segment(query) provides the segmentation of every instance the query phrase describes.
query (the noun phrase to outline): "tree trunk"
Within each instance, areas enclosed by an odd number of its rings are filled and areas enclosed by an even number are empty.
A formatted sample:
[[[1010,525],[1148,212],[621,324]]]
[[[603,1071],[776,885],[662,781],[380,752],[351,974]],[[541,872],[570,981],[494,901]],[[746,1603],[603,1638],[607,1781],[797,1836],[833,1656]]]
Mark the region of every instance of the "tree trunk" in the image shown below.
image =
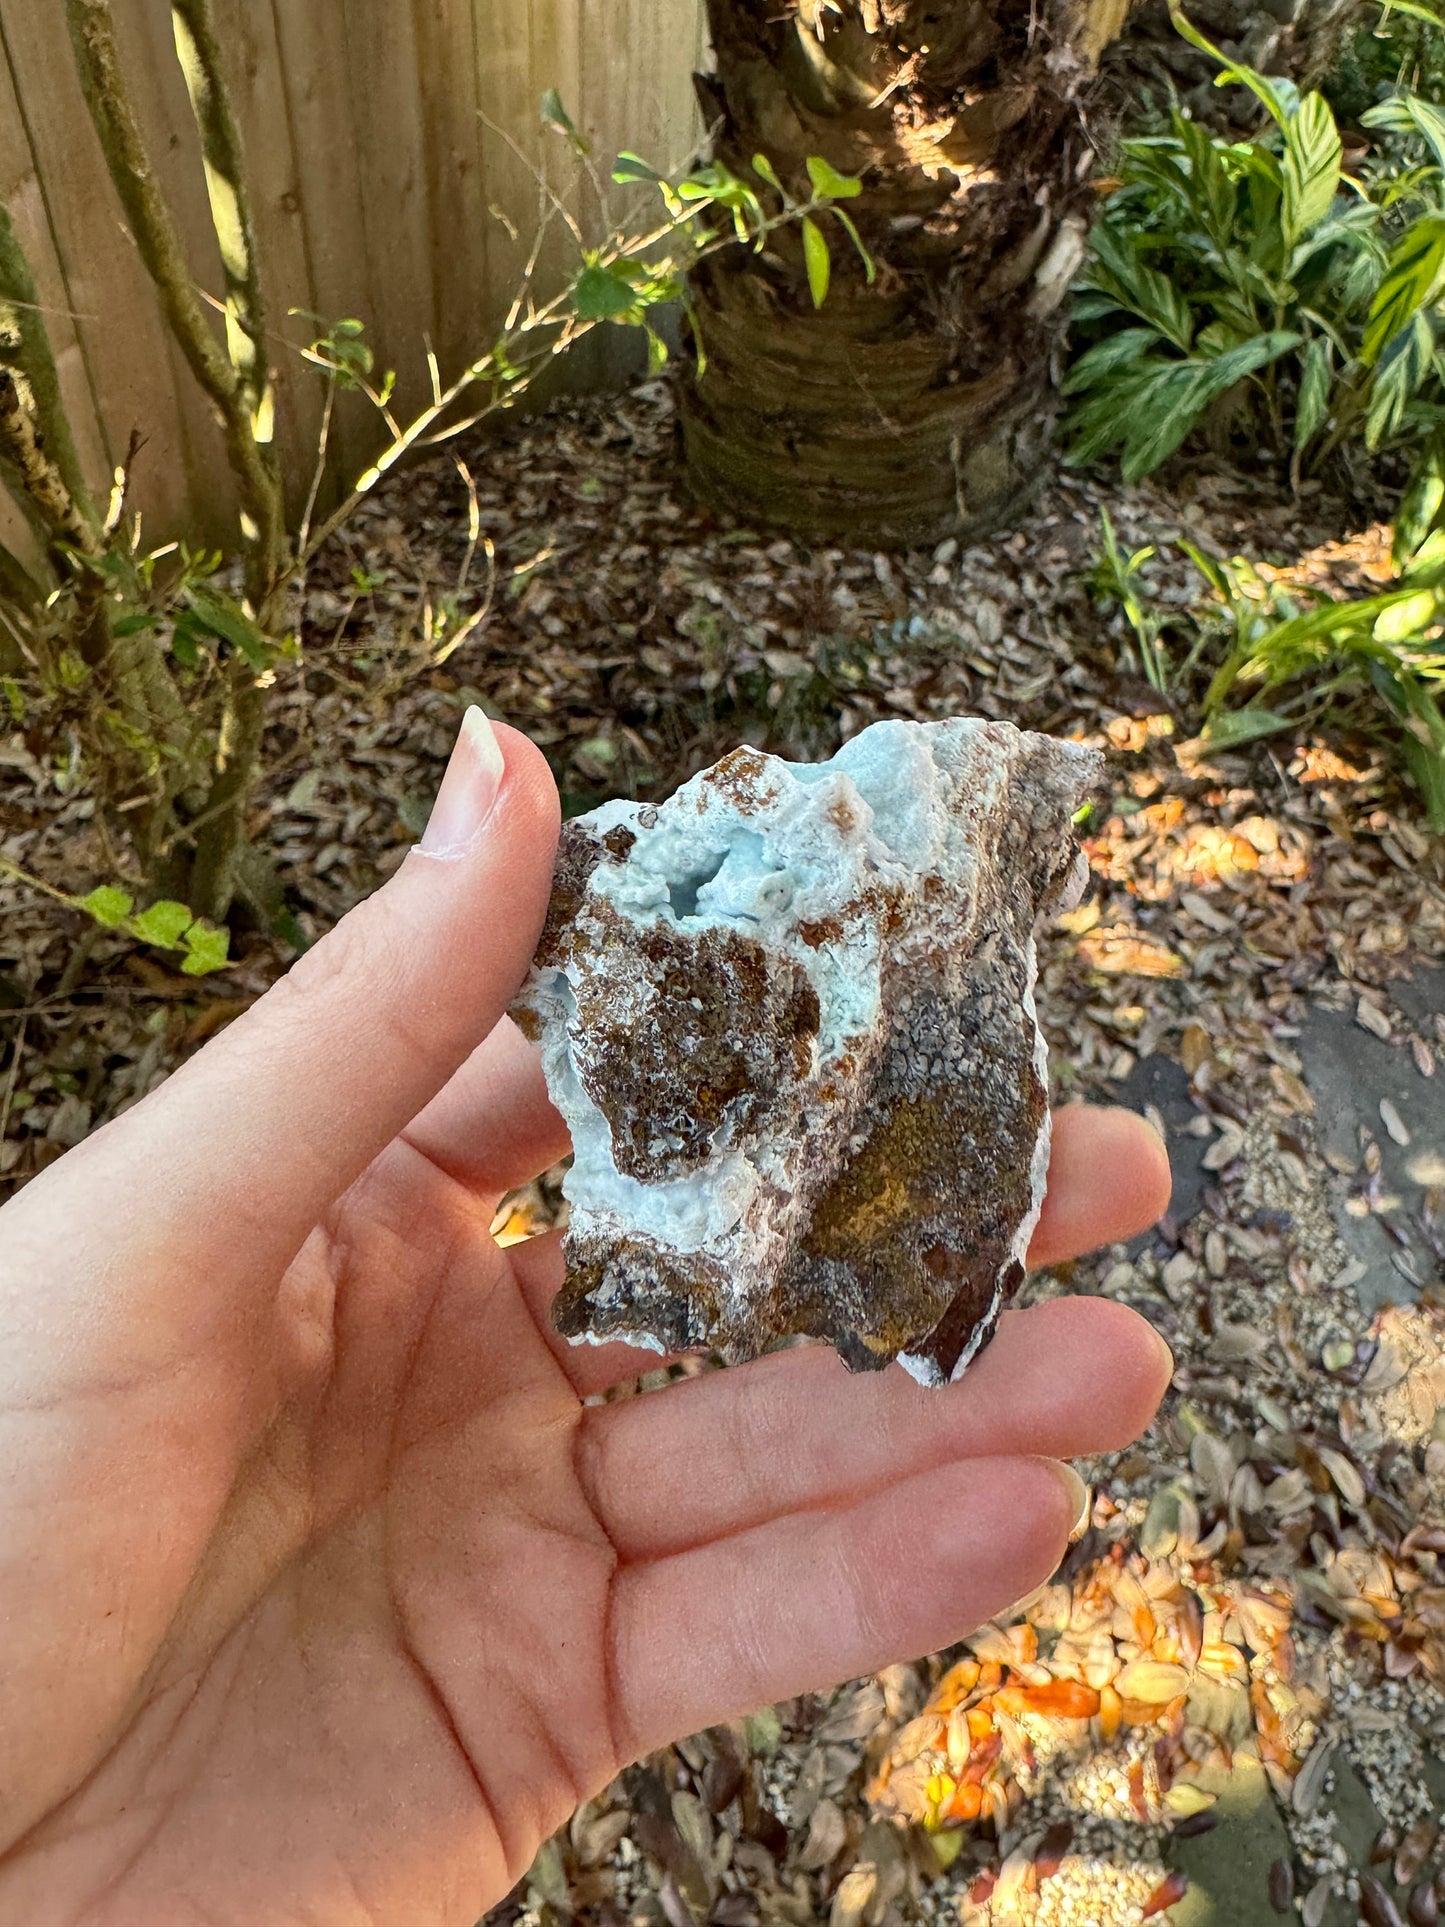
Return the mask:
[[[717,71],[699,82],[718,158],[753,183],[752,156],[765,153],[792,193],[807,196],[809,154],[863,180],[862,197],[847,204],[878,271],[873,288],[841,227],[822,215],[833,253],[832,286],[821,308],[811,305],[799,231],[780,229],[761,256],[734,249],[708,259],[694,275],[692,294],[703,349],[681,415],[689,472],[702,495],[747,521],[779,524],[808,536],[909,544],[985,534],[1012,518],[1044,469],[1050,418],[1050,370],[1068,285],[1082,259],[1093,196],[1087,177],[1095,155],[1083,113],[1100,53],[1120,28],[1128,0],[707,0]]]

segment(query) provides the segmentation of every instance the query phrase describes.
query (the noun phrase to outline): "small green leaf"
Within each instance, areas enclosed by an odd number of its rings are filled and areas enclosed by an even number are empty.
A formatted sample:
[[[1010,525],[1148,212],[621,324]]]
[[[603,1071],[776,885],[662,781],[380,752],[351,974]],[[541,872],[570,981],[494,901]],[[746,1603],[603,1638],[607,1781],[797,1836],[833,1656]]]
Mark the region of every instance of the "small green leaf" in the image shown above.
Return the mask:
[[[580,318],[594,321],[620,318],[633,308],[637,299],[636,291],[629,281],[613,268],[592,264],[583,269],[574,282],[572,292],[574,309]]]
[[[1445,752],[1407,732],[1402,737],[1406,763],[1425,800],[1428,819],[1431,829],[1437,833],[1445,832]]]
[[[228,961],[229,931],[204,920],[196,920],[184,934],[186,955],[181,965],[182,973],[195,976],[205,975],[225,967]]]
[[[1261,705],[1251,705],[1236,710],[1226,711],[1210,719],[1204,731],[1206,742],[1221,748],[1235,747],[1276,733],[1291,726],[1291,718]]]
[[[124,924],[134,906],[134,898],[118,886],[98,886],[80,901],[80,905],[97,923],[106,928],[117,928]]]
[[[745,1717],[744,1726],[749,1753],[755,1756],[769,1757],[776,1752],[781,1741],[782,1731],[781,1719],[775,1708],[767,1707]]]
[[[195,920],[191,911],[184,903],[168,899],[160,899],[131,919],[131,928],[134,934],[146,942],[162,948],[177,948],[184,934]]]
[[[831,258],[826,239],[816,222],[810,217],[804,217],[801,224],[804,254],[808,284],[814,308],[821,308],[827,296],[831,275]]]
[[[1365,429],[1366,445],[1372,452],[1400,429],[1407,407],[1432,369],[1434,356],[1434,331],[1429,316],[1417,312],[1407,326],[1387,344],[1378,364],[1370,390]]]
[[[1376,618],[1371,631],[1375,641],[1391,644],[1397,644],[1419,639],[1437,618],[1438,596],[1431,590],[1423,589],[1391,603]]]
[[[197,640],[197,629],[189,615],[183,612],[177,619],[173,627],[171,639],[171,652],[184,669],[193,671],[198,668],[200,661],[200,646]]]
[[[1430,437],[1417,461],[1396,515],[1392,544],[1392,563],[1397,573],[1403,573],[1415,561],[1427,539],[1436,528],[1445,500],[1445,433],[1438,428]]]
[[[186,598],[192,615],[200,628],[230,643],[253,671],[259,674],[272,664],[275,648],[256,625],[232,599],[213,589],[194,586],[188,590]]]
[[[787,201],[789,197],[770,159],[762,152],[753,155],[751,164],[754,172],[777,191]]]
[[[1386,346],[1412,322],[1422,309],[1434,303],[1445,288],[1445,216],[1431,214],[1414,221],[1391,250],[1386,269],[1371,304],[1360,357],[1366,366],[1374,365]]]
[[[1445,582],[1445,528],[1433,527],[1418,543],[1409,555],[1401,571],[1402,584],[1412,587],[1417,585],[1438,588]]]
[[[544,123],[564,135],[579,158],[590,154],[590,146],[582,136],[564,107],[559,92],[554,88],[548,88],[542,95],[540,107],[541,118]]]
[[[1328,337],[1318,336],[1310,342],[1303,358],[1299,385],[1294,438],[1294,445],[1297,450],[1303,449],[1326,419],[1332,383],[1332,350]]]
[[[1427,143],[1438,166],[1445,170],[1445,113],[1439,107],[1412,94],[1402,94],[1379,103],[1361,115],[1361,125],[1419,137]],[[1439,25],[1438,16],[1431,16]]]
[[[619,154],[612,172],[612,180],[619,184],[645,183],[654,184],[661,182],[664,178],[659,171],[642,157],[630,151],[624,151]]]
[[[141,611],[116,618],[111,626],[111,632],[116,637],[126,637],[151,630],[157,626],[159,619],[154,612]]]
[[[1285,124],[1285,153],[1282,165],[1283,183],[1283,215],[1287,245],[1292,248],[1330,213],[1339,185],[1343,147],[1332,110],[1320,94],[1312,92],[1302,98],[1297,112]]]
[[[807,171],[816,197],[825,200],[849,199],[858,197],[862,191],[862,182],[858,177],[841,175],[823,156],[809,155],[806,160]]]
[[[68,690],[78,689],[87,679],[90,673],[89,666],[76,649],[66,648],[61,651],[57,666],[61,683]]]

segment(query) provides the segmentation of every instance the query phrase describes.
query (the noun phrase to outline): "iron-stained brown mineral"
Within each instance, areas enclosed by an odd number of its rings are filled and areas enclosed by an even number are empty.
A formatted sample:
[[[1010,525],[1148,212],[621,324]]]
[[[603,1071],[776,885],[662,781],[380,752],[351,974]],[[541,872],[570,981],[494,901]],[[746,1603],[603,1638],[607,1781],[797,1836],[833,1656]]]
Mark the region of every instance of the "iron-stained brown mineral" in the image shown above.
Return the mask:
[[[1049,1143],[1045,1044],[1034,1013],[1035,924],[1073,898],[1084,873],[1070,823],[1099,776],[1095,753],[999,723],[961,719],[942,723],[879,722],[822,765],[797,765],[741,747],[660,805],[615,802],[564,827],[548,924],[513,1014],[541,1047],[549,1091],[573,1133],[566,1283],[553,1315],[571,1339],[625,1339],[666,1351],[708,1346],[739,1362],[796,1333],[827,1340],[855,1370],[898,1360],[928,1385],[954,1378],[986,1339],[1017,1282],[1042,1199]]]

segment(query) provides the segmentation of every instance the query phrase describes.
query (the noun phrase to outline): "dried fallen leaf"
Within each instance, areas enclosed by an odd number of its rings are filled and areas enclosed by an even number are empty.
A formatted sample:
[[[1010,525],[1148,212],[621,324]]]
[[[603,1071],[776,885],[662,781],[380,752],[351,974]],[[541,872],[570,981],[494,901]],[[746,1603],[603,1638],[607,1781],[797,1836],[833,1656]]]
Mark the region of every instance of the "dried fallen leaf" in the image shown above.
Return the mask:
[[[1411,1135],[1394,1103],[1388,1097],[1380,1100],[1378,1108],[1381,1119],[1392,1140],[1401,1147],[1408,1147],[1411,1142]]]
[[[1326,1468],[1341,1495],[1352,1507],[1359,1508],[1364,1504],[1366,1490],[1363,1478],[1357,1466],[1342,1454],[1328,1447],[1320,1446],[1318,1450],[1319,1459]]]
[[[1389,1390],[1406,1376],[1408,1364],[1400,1349],[1388,1337],[1381,1340],[1369,1367],[1360,1383],[1360,1393],[1365,1396],[1375,1396]]]
[[[1420,1883],[1411,1893],[1406,1910],[1406,1915],[1411,1927],[1437,1927],[1440,1916],[1440,1904],[1433,1881],[1426,1880]]]
[[[1332,1893],[1331,1877],[1325,1875],[1318,1878],[1306,1896],[1301,1908],[1302,1927],[1320,1927],[1328,1908]]]
[[[805,1871],[817,1871],[827,1867],[843,1848],[848,1838],[847,1822],[839,1806],[831,1798],[823,1797],[818,1802],[812,1814],[806,1839],[796,1864]]]
[[[1156,1887],[1145,1902],[1140,1917],[1141,1921],[1155,1917],[1177,1904],[1189,1890],[1189,1883],[1186,1876],[1176,1871],[1169,1874]]]
[[[1038,1880],[1043,1881],[1056,1875],[1072,1846],[1074,1838],[1074,1825],[1066,1820],[1057,1823],[1049,1828],[1036,1848],[1034,1854],[1034,1865]]]
[[[1213,1053],[1213,1047],[1208,1032],[1199,1023],[1190,1023],[1181,1033],[1179,1050],[1180,1062],[1191,1077],[1209,1060]]]
[[[1271,1864],[1268,1877],[1268,1888],[1270,1903],[1276,1913],[1284,1915],[1293,1912],[1294,1890],[1293,1871],[1289,1860],[1282,1855]]]
[[[999,1871],[998,1880],[991,1897],[992,1906],[995,1916],[1005,1919],[1016,1912],[1019,1901],[1033,1872],[1033,1853],[1019,1847],[1007,1856]]]
[[[1163,1705],[1188,1692],[1190,1675],[1183,1666],[1151,1660],[1139,1660],[1125,1667],[1114,1683],[1120,1699],[1136,1701],[1149,1706]]]
[[[1356,1020],[1359,1025],[1383,1040],[1388,1041],[1392,1033],[1392,1026],[1389,1017],[1375,1004],[1362,997],[1357,1004]]]
[[[860,1862],[845,1874],[834,1895],[829,1918],[829,1927],[860,1927],[867,1915],[878,1887],[878,1866],[870,1862]]]
[[[1168,1790],[1164,1797],[1164,1805],[1170,1814],[1181,1820],[1192,1819],[1210,1810],[1215,1804],[1216,1796],[1188,1781],[1177,1781]]]
[[[1003,1711],[1015,1716],[1025,1713],[1060,1719],[1090,1719],[1099,1711],[1100,1693],[1082,1682],[1065,1678],[1056,1678],[1045,1684],[1004,1688],[995,1697],[995,1702]]]
[[[1360,1914],[1367,1927],[1406,1927],[1393,1900],[1385,1889],[1372,1875],[1365,1873],[1360,1876]]]
[[[1436,1843],[1438,1828],[1435,1822],[1426,1820],[1411,1826],[1402,1839],[1394,1861],[1394,1876],[1396,1885],[1407,1888],[1414,1883]]]
[[[1089,967],[1106,974],[1117,975],[1129,974],[1153,978],[1177,978],[1186,974],[1185,961],[1164,944],[1145,937],[1128,925],[1117,925],[1088,934],[1079,943],[1080,956]]]
[[[1296,1813],[1306,1818],[1316,1810],[1324,1793],[1326,1781],[1335,1750],[1334,1740],[1322,1738],[1315,1743],[1295,1779],[1291,1792],[1291,1803]]]

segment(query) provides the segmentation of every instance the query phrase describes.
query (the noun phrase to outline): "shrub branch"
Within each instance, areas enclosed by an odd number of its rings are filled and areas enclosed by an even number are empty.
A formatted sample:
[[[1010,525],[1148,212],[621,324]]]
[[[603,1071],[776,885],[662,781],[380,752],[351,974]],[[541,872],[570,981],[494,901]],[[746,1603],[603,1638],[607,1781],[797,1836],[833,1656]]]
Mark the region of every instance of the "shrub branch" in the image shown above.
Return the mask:
[[[237,479],[250,528],[246,558],[247,592],[259,613],[285,569],[286,543],[282,494],[273,457],[257,440],[247,381],[212,332],[193,281],[173,219],[157,181],[120,65],[110,0],[64,0],[84,96],[114,186],[172,332],[199,384],[219,411],[229,463]],[[214,68],[206,69],[209,93],[224,102],[224,89]],[[213,105],[210,118],[224,121],[235,135],[228,107]],[[209,28],[203,0],[190,10]],[[240,213],[237,225],[249,232],[249,222]]]
[[[250,412],[256,440],[264,446],[272,441],[273,407],[266,348],[266,323],[254,229],[246,186],[240,137],[224,78],[220,50],[211,15],[210,0],[172,0],[172,20],[175,45],[200,135],[209,202],[225,275],[228,352]]]

